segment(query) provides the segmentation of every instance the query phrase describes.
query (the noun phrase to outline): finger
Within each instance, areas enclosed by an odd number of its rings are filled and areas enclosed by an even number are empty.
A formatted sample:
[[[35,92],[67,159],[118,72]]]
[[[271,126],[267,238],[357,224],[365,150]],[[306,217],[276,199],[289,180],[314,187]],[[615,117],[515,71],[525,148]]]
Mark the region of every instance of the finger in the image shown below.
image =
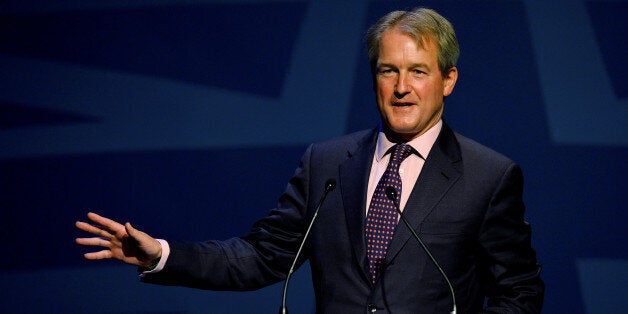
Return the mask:
[[[108,238],[113,238],[113,235],[107,231],[100,228],[84,222],[78,221],[74,225],[79,229],[84,231],[101,237]]]
[[[85,258],[89,260],[96,260],[109,259],[113,257],[112,252],[108,250],[102,250],[102,251],[86,253],[84,255]]]
[[[87,213],[88,220],[89,219],[95,223],[104,227],[111,231],[114,235],[121,233],[119,232],[124,232],[124,226],[121,224],[115,221],[92,212]]]
[[[111,242],[103,239],[101,238],[96,237],[94,238],[76,238],[75,241],[77,244],[85,246],[99,246],[104,247],[111,248]]]

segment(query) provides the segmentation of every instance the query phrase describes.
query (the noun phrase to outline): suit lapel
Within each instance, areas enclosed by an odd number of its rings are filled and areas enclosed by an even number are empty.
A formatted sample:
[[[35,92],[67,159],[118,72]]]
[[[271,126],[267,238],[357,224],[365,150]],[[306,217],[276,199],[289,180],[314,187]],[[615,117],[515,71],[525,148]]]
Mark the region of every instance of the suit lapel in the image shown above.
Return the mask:
[[[356,260],[362,271],[365,279],[369,277],[368,263],[366,259],[366,250],[364,234],[365,206],[368,180],[378,132],[374,131],[367,136],[359,143],[357,148],[353,151],[349,151],[349,158],[340,165],[340,187],[342,190],[342,198],[346,216],[349,236]]]
[[[459,178],[461,174],[459,167],[461,158],[459,147],[452,130],[444,123],[443,128],[439,137],[430,152],[417,181],[404,208],[404,215],[410,223],[414,230],[419,230],[419,226],[427,216],[444,196],[451,187]],[[389,247],[386,262],[389,263],[399,252],[412,235],[403,222],[400,221],[394,236]]]

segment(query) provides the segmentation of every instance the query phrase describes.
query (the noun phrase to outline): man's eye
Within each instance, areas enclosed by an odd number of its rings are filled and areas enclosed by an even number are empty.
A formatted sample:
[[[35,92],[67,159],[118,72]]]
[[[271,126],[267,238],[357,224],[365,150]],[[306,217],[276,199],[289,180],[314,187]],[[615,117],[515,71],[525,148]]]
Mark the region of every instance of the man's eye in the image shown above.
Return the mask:
[[[426,74],[424,71],[420,70],[415,70],[413,71],[415,75],[422,75]]]

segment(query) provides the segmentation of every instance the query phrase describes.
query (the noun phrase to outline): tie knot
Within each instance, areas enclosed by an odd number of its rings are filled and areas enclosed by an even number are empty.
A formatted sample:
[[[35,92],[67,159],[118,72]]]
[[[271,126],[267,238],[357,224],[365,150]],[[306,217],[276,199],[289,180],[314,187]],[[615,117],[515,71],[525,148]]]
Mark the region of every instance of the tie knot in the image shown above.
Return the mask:
[[[391,158],[391,162],[395,162],[393,163],[399,164],[408,157],[408,156],[412,154],[414,150],[411,145],[406,144],[402,143],[394,146]]]

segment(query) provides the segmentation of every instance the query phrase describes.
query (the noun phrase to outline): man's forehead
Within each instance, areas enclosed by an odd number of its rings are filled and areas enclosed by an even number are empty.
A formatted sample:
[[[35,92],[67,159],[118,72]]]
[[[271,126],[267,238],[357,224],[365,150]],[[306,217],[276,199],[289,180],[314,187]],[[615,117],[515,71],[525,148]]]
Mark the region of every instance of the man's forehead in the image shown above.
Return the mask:
[[[425,50],[429,50],[433,47],[437,49],[436,41],[434,35],[430,34],[422,34],[418,35],[408,31],[406,31],[398,27],[394,27],[389,29],[382,33],[379,46],[380,54],[384,45],[384,38],[390,35],[400,35],[405,36],[411,39],[416,43],[417,47]]]
[[[433,36],[429,35],[423,35],[417,38],[414,34],[402,31],[392,29],[383,33],[381,39],[379,47],[379,57],[381,57],[383,52],[385,48],[387,49],[394,48],[387,44],[388,42],[389,36],[399,35],[404,36],[412,40],[416,44],[416,48],[419,49],[428,51],[433,49],[435,50],[439,49]]]

